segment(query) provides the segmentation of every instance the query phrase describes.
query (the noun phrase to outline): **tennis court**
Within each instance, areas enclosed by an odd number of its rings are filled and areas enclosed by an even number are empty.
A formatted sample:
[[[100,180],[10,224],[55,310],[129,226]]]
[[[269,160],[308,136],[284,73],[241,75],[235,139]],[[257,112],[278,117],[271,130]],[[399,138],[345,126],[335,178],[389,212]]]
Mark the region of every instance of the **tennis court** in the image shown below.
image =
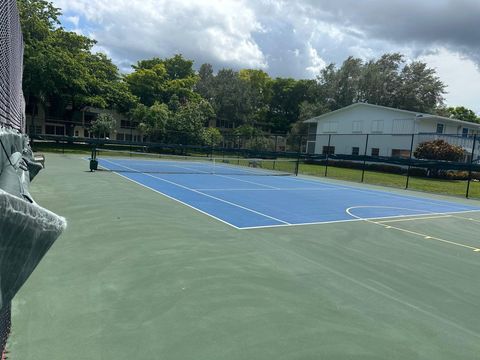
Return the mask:
[[[273,163],[248,160],[242,168],[223,160],[206,164],[168,161],[169,169],[152,167],[135,158],[99,156],[100,166],[116,171],[89,172],[85,156],[47,154],[46,167],[31,188],[36,199],[50,209],[67,216],[69,226],[16,297],[13,306],[13,330],[9,347],[10,359],[328,359],[477,359],[480,352],[480,289],[477,278],[480,271],[480,202],[301,176],[264,176],[273,170]],[[276,172],[292,173],[288,163],[275,163]]]
[[[400,195],[382,191],[363,189],[359,187],[335,184],[292,176],[268,176],[272,175],[289,175],[284,169],[294,169],[295,161],[276,160],[276,165],[282,170],[273,170],[273,162],[251,159],[246,162],[237,164],[234,159],[226,161],[222,159],[200,158],[193,161],[187,158],[153,159],[131,158],[106,156],[98,160],[102,168],[116,172],[125,178],[180,202],[220,221],[239,229],[248,229],[264,227],[318,224],[333,222],[353,221],[412,216],[426,216],[472,212],[480,210],[478,206],[428,199],[416,196]]]

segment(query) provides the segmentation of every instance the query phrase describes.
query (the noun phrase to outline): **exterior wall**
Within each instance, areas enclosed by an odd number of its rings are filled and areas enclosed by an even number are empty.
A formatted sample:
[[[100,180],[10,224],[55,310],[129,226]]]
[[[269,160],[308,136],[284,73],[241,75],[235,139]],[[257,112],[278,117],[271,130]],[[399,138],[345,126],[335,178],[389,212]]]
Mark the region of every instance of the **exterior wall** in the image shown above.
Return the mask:
[[[437,124],[443,124],[444,127],[443,134],[447,134],[451,135],[455,134],[458,135],[462,135],[463,128],[468,129],[468,134],[473,134],[478,133],[478,127],[473,124],[471,125],[455,123],[456,122],[440,119],[428,119],[430,118],[425,119],[419,118],[417,122],[418,133],[437,133]]]
[[[111,110],[92,108],[87,108],[79,114],[77,121],[74,126],[73,133],[75,137],[83,138],[87,137],[96,137],[88,131],[90,125],[86,115],[95,116],[101,114],[109,114],[116,120],[116,126],[112,133],[108,134],[108,138],[115,140],[143,142],[143,135],[137,130],[133,122],[129,121],[126,116]],[[66,126],[61,119],[55,119],[47,117],[44,109],[39,107],[32,123],[32,114],[27,114],[27,130],[29,134],[44,135],[66,135]]]
[[[354,108],[338,112],[318,121],[317,129],[317,140],[315,144],[315,153],[319,154],[323,153],[324,146],[328,146],[328,135],[331,134],[330,141],[330,146],[335,146],[335,154],[341,154],[352,155],[352,148],[357,147],[361,156],[365,153],[366,135],[370,133],[367,146],[367,155],[372,155],[372,149],[379,149],[379,156],[391,156],[394,149],[399,150],[409,150],[411,143],[411,137],[407,135],[417,131],[415,120],[415,114],[401,113],[397,111],[381,108],[363,107],[359,106]],[[401,136],[383,135],[392,133],[399,134],[404,134],[407,136]],[[338,135],[340,134],[353,134],[351,135]]]
[[[472,151],[473,141],[472,137],[461,134],[464,128],[468,129],[468,135],[478,133],[479,126],[463,124],[458,121],[427,116],[419,117],[414,113],[408,113],[386,108],[360,105],[348,109],[337,111],[318,120],[316,124],[316,135],[310,135],[307,147],[309,153],[321,154],[326,152],[324,147],[328,147],[330,140],[330,146],[335,148],[333,153],[349,155],[355,154],[354,148],[358,148],[358,155],[365,154],[366,134],[369,134],[366,155],[377,155],[377,150],[371,151],[378,148],[378,156],[408,156],[412,143],[412,134],[422,134],[414,136],[413,143],[414,150],[420,142],[442,138],[450,143],[461,146],[468,152]],[[443,134],[436,135],[438,122],[443,124]],[[314,125],[309,128],[315,129]]]
[[[363,107],[359,106],[354,108],[341,111],[319,120],[317,128],[317,134],[328,133],[350,134],[355,133],[365,134],[370,133],[384,133],[409,134],[416,132],[415,123],[415,115],[405,114],[392,110],[379,108]]]
[[[412,137],[409,135],[368,134],[368,144],[367,142],[367,134],[344,135],[332,134],[330,135],[317,135],[315,145],[315,153],[320,154],[324,152],[324,147],[328,146],[330,136],[330,146],[335,147],[334,152],[336,154],[350,155],[354,154],[353,148],[358,148],[358,155],[365,155],[365,146],[367,146],[366,155],[372,155],[372,149],[378,149],[378,156],[392,156],[394,149],[397,153],[400,151],[409,152],[410,150]],[[418,142],[418,138],[415,140],[414,147]]]

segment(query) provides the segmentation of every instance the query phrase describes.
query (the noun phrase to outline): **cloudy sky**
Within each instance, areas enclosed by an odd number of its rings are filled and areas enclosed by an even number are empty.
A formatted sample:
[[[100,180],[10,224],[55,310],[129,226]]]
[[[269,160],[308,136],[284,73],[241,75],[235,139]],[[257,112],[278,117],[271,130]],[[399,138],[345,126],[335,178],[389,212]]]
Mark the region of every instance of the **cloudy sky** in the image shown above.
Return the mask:
[[[221,67],[263,69],[273,76],[301,78],[314,78],[322,67],[331,62],[341,63],[349,54],[367,60],[388,52],[401,52],[411,60],[420,59],[436,69],[442,80],[448,85],[447,104],[451,106],[464,105],[480,113],[480,0],[301,0],[293,1],[269,0],[53,0],[54,4],[63,10],[63,24],[67,28],[95,38],[98,42],[98,50],[106,52],[123,71],[128,71],[130,65],[138,60],[155,56],[169,57],[177,53],[194,60],[197,67],[205,62],[211,63],[217,71]]]

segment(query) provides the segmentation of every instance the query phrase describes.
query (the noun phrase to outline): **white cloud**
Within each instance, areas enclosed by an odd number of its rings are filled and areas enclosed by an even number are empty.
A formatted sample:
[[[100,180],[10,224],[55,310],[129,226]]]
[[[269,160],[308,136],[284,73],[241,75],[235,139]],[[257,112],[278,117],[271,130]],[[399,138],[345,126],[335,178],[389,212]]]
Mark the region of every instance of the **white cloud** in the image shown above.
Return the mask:
[[[86,18],[90,25],[96,27],[94,34],[100,48],[108,48],[114,59],[122,63],[132,63],[141,58],[157,56],[166,57],[178,53],[201,62],[215,60],[216,64],[227,66],[262,68],[267,68],[265,57],[251,35],[261,33],[265,31],[257,20],[255,13],[243,1],[227,0],[216,2],[200,2],[193,0],[56,0],[55,4],[63,9],[66,14],[74,13],[79,14]]]
[[[64,11],[66,21],[75,31],[93,36],[98,42],[95,48],[108,54],[125,71],[137,60],[155,56],[168,57],[178,53],[195,60],[197,67],[207,61],[217,69],[222,67],[239,68],[259,68],[267,70],[270,75],[299,78],[314,78],[327,63],[333,62],[339,64],[351,55],[367,61],[388,52],[401,52],[411,60],[419,57],[437,70],[441,80],[448,85],[447,101],[449,105],[464,105],[480,113],[480,105],[475,97],[480,91],[480,73],[475,65],[480,56],[477,48],[478,35],[473,26],[480,13],[480,3],[476,0],[454,0],[416,2],[412,0],[372,0],[357,2],[349,0],[208,0],[52,0]]]
[[[473,110],[480,115],[480,103],[479,99],[480,89],[480,73],[475,63],[471,60],[449,51],[444,48],[435,53],[422,57],[421,60],[426,62],[431,67],[436,69],[437,73],[444,83],[448,84],[446,100],[448,106],[465,106]]]
[[[68,22],[72,24],[76,27],[78,27],[80,19],[79,16],[68,16],[64,18],[68,21]]]
[[[309,56],[310,66],[307,66],[306,69],[312,76],[317,76],[320,72],[326,65],[325,61],[319,56],[316,49],[312,47],[309,43],[308,46],[308,54]]]

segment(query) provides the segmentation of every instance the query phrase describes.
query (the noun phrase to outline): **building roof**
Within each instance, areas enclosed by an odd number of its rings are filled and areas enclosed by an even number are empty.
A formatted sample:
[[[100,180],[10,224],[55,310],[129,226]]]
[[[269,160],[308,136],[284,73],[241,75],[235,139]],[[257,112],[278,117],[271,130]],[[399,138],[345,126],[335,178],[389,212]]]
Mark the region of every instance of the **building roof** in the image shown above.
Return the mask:
[[[444,121],[461,125],[473,127],[480,129],[480,124],[471,122],[464,121],[452,118],[431,114],[424,113],[405,110],[383,106],[365,103],[357,103],[350,105],[334,111],[326,113],[321,115],[304,121],[304,123],[315,123],[319,121],[329,117],[334,114],[353,109],[359,107],[367,107],[381,109],[385,109],[409,115],[418,119],[418,120],[425,119],[430,119]]]

